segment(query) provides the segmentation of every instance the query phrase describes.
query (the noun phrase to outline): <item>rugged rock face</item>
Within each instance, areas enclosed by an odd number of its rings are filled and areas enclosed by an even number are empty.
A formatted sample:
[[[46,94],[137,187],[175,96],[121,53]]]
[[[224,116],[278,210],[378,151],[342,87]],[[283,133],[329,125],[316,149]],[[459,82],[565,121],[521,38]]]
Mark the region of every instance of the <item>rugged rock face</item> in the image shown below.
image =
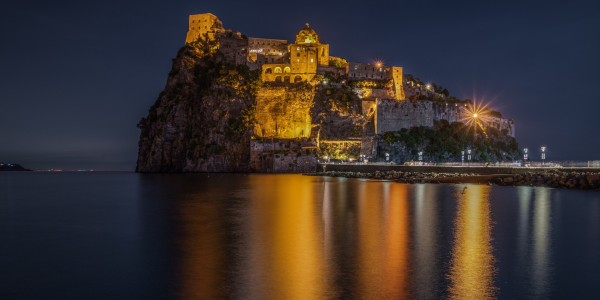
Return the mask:
[[[266,138],[305,138],[310,137],[311,131],[311,120],[309,112],[313,104],[315,88],[308,83],[290,84],[285,84],[265,84],[257,91],[255,117],[254,134],[259,137]]]
[[[249,151],[255,97],[259,82],[257,74],[249,71],[247,67],[228,64],[213,43],[200,41],[188,44],[181,49],[175,59],[164,90],[150,110],[149,114],[139,122],[138,126],[141,130],[137,167],[137,172],[231,172],[248,171]]]
[[[300,170],[305,171],[316,165],[316,153],[311,149],[316,148],[317,140],[343,140],[350,137],[360,140],[365,133],[365,126],[373,116],[363,115],[360,98],[346,85],[320,85],[317,81],[309,83],[261,83],[258,72],[250,71],[245,65],[232,65],[219,49],[219,43],[201,40],[188,44],[181,49],[175,59],[164,90],[150,110],[148,115],[137,124],[141,130],[137,167],[137,172],[242,172],[253,171],[280,172]],[[287,139],[295,143],[282,141],[283,145],[295,145],[276,149],[272,145],[272,139]]]
[[[363,134],[363,130],[368,121],[367,117],[363,114],[361,103],[361,99],[353,92],[349,86],[343,85],[337,86],[320,86],[317,90],[313,106],[310,111],[311,116],[314,124],[318,126],[320,139],[331,140],[339,140],[346,139],[350,137],[361,138]]]

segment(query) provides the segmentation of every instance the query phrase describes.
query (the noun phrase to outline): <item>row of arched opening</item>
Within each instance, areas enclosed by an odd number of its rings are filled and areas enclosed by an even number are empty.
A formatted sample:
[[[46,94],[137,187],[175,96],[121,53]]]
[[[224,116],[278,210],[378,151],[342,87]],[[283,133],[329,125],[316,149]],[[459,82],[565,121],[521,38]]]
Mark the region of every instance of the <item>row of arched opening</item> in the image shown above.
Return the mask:
[[[275,82],[283,82],[290,83],[291,81],[291,77],[289,76],[276,76],[275,78]],[[295,75],[293,79],[294,81],[292,82],[297,83],[302,82],[303,80],[302,76],[298,75]]]
[[[290,67],[284,67],[283,69],[280,67],[275,67],[274,69],[270,68],[267,68],[265,71],[266,74],[277,73],[275,74],[282,73],[290,73],[291,71]]]

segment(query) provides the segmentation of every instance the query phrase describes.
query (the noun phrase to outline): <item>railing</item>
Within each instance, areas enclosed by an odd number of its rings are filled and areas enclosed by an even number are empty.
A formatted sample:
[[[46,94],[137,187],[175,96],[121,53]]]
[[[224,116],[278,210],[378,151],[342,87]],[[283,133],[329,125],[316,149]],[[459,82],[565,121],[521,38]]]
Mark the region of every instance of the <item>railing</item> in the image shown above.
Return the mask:
[[[320,160],[319,159],[318,164],[347,165],[382,165],[380,166],[391,165],[418,166],[432,166],[455,167],[500,167],[521,168],[525,168],[529,167],[534,168],[600,168],[600,161],[574,161],[554,162],[556,161],[548,162],[541,162],[537,161],[524,163],[520,161],[510,162],[480,163],[482,162],[445,162],[441,163],[412,161],[406,162],[402,164],[398,164],[394,162],[372,162],[368,161],[364,162],[356,161]]]

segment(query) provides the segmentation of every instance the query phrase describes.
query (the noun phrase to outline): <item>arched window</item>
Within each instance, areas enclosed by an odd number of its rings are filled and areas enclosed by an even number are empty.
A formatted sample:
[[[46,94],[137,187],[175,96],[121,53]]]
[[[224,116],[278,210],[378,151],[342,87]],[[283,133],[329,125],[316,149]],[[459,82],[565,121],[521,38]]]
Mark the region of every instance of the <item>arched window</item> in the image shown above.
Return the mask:
[[[267,68],[265,71],[266,74],[271,74],[272,73],[272,69],[271,68]]]
[[[302,81],[302,77],[298,75],[296,77],[295,75],[294,82],[295,83],[297,83]]]
[[[283,71],[285,73],[290,73],[291,71],[290,67],[285,67]]]
[[[275,78],[275,82],[282,82],[282,77],[280,76],[276,76]]]
[[[277,67],[274,69],[274,73],[282,73],[282,69],[279,67]]]

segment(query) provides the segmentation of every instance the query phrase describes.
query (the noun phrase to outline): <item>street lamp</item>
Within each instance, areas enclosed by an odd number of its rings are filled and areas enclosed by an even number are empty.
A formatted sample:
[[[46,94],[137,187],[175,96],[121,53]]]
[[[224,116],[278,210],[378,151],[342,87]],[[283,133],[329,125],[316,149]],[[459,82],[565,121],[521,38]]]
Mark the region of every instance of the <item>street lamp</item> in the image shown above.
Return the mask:
[[[541,154],[542,164],[543,166],[546,158],[546,154],[545,152],[546,150],[546,146],[541,146]]]
[[[465,156],[465,151],[463,151],[465,150],[461,151],[461,164],[464,164]]]
[[[524,152],[523,157],[523,159],[524,165],[528,159],[528,148],[524,148],[523,151]]]
[[[385,153],[385,158],[386,162],[389,162],[390,154],[389,153]]]
[[[472,150],[471,149],[467,149],[468,157],[468,161],[470,162],[472,157],[471,154]]]
[[[419,151],[418,154],[418,159],[420,163],[422,163],[423,157],[423,151]]]

